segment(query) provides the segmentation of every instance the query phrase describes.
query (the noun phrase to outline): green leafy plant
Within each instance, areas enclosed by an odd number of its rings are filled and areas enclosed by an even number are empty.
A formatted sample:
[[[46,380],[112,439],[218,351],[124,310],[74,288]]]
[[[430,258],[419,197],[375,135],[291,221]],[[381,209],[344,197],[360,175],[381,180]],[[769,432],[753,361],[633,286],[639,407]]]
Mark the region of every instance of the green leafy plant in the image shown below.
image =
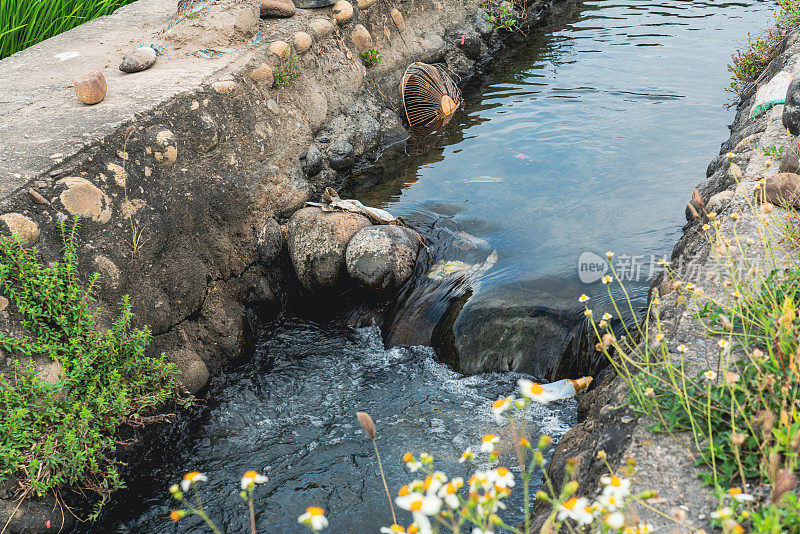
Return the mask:
[[[57,35],[98,17],[112,13],[118,8],[135,0],[53,0],[41,1],[19,0],[3,0],[0,4],[0,59],[4,58],[53,36]]]
[[[731,91],[740,95],[750,87],[759,77],[767,66],[781,52],[781,44],[786,34],[800,25],[800,0],[780,0],[780,8],[774,15],[775,22],[774,26],[761,35],[755,38],[749,35],[747,45],[733,54],[732,63],[727,66],[732,75]]]
[[[381,63],[383,59],[381,55],[378,51],[373,49],[368,49],[370,50],[361,51],[360,54],[363,63],[367,68],[371,68],[376,66]]]
[[[158,410],[168,401],[189,402],[180,395],[176,365],[165,361],[164,356],[148,357],[144,352],[151,336],[148,328],[133,328],[131,305],[127,296],[120,302],[120,314],[106,331],[99,327],[93,314],[94,296],[101,277],[95,272],[84,285],[80,280],[75,240],[78,220],[69,229],[65,223],[59,224],[63,239],[63,259],[58,262],[43,264],[36,248],[26,248],[14,237],[0,236],[0,289],[16,307],[25,335],[13,336],[0,332],[0,348],[14,360],[11,371],[0,374],[0,480],[14,479],[26,494],[40,495],[63,486],[78,486],[99,493],[102,500],[122,485],[119,473],[120,462],[114,458],[115,449],[126,440],[119,432],[122,426],[138,427],[168,418]],[[42,381],[33,362],[56,362],[61,377],[55,383]]]
[[[486,14],[488,20],[494,29],[504,29],[508,31],[518,30],[521,14],[517,0],[480,0],[480,6]]]
[[[755,532],[795,532],[798,518],[797,499],[792,491],[797,487],[800,468],[800,283],[800,244],[790,216],[788,224],[772,220],[773,205],[762,201],[761,207],[749,201],[759,240],[743,237],[737,229],[738,213],[729,213],[733,225],[723,231],[716,214],[707,214],[708,223],[701,227],[719,271],[706,273],[721,289],[710,295],[667,267],[668,280],[678,305],[688,307],[697,326],[710,338],[708,369],[691,374],[685,369],[686,346],[671,344],[662,331],[660,301],[657,292],[635,329],[625,328],[625,336],[617,337],[606,320],[593,324],[598,338],[597,350],[603,351],[628,386],[631,407],[655,421],[650,430],[658,432],[691,432],[696,450],[703,480],[720,499],[721,508],[712,516],[725,533],[742,532],[745,524]],[[744,491],[748,485],[771,487],[768,502]],[[607,276],[610,297],[613,277]]]
[[[296,53],[293,52],[285,56],[280,57],[273,71],[274,83],[275,86],[281,88],[293,83],[302,73],[302,69],[299,63],[299,59]]]
[[[769,146],[767,147],[759,147],[763,154],[768,157],[779,159],[783,157],[791,148],[784,146],[776,147],[778,146]]]

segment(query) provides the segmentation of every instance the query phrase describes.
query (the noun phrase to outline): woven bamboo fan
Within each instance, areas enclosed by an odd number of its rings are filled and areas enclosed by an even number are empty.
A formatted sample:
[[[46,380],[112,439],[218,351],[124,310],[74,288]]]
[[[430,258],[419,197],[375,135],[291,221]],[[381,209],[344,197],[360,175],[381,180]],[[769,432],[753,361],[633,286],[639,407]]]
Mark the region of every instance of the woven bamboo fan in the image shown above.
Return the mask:
[[[446,72],[440,67],[419,62],[415,62],[408,66],[400,82],[399,91],[403,103],[404,111],[410,127],[414,128],[439,124],[444,125],[451,119],[455,112],[463,103],[460,90]]]

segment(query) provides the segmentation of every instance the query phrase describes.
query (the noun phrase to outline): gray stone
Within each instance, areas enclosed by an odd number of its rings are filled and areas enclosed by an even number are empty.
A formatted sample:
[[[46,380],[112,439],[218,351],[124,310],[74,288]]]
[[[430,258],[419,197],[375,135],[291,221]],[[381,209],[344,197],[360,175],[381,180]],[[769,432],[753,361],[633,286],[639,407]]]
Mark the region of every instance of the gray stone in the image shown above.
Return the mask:
[[[707,202],[706,207],[707,212],[712,213],[710,212],[720,213],[730,202],[734,195],[734,191],[730,190],[726,190],[712,196]]]
[[[166,359],[176,364],[180,373],[178,379],[182,386],[191,394],[196,394],[207,384],[210,377],[209,372],[205,364],[195,351],[187,349],[174,349],[165,353]]]
[[[149,68],[154,64],[157,58],[157,55],[154,49],[149,46],[143,46],[134,50],[132,53],[125,57],[119,67],[119,70],[128,73],[140,72]]]
[[[296,212],[289,220],[287,242],[291,259],[298,278],[305,288],[313,291],[332,288],[340,281],[345,268],[345,256],[347,245],[352,237],[361,229],[371,225],[364,216],[343,212],[325,212],[315,207],[307,207]]]
[[[574,297],[581,289],[573,286],[572,291],[560,280],[540,280],[534,282],[497,287],[480,292],[468,300],[461,309],[445,316],[436,329],[432,341],[442,359],[466,374],[500,371],[510,371],[528,373],[543,379],[552,380],[593,374],[607,364],[601,352],[587,351],[588,357],[580,351],[584,338],[583,310]]]
[[[373,117],[366,113],[362,113],[357,117],[358,133],[359,139],[364,148],[365,151],[371,151],[377,146],[380,140],[381,124]]]
[[[311,144],[306,152],[306,157],[305,157],[302,165],[304,173],[308,176],[313,176],[318,174],[322,169],[324,158],[320,150],[313,144]]]
[[[790,148],[785,151],[779,167],[780,172],[795,173],[800,172],[800,138],[795,138],[792,143]]]
[[[378,292],[398,290],[413,274],[421,239],[415,232],[403,227],[391,225],[381,225],[362,228],[350,241],[346,250],[346,263],[348,274],[366,287]]]
[[[800,135],[800,77],[795,77],[790,84],[787,93],[782,118],[782,122],[785,128],[793,135]]]
[[[354,148],[349,142],[342,140],[337,140],[332,142],[329,148],[328,155],[329,162],[331,167],[336,170],[342,170],[352,165],[353,161]]]
[[[258,234],[258,239],[257,243],[259,259],[263,264],[268,265],[273,263],[277,260],[284,245],[284,238],[283,233],[279,224],[274,218],[267,218]]]

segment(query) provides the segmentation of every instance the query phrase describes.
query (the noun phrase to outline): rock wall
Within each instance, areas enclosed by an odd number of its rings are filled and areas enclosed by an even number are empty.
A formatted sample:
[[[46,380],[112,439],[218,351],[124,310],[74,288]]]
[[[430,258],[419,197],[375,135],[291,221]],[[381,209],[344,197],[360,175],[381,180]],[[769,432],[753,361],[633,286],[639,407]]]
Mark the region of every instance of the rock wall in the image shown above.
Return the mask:
[[[257,11],[237,3],[175,23],[175,3],[168,0],[143,0],[1,61],[0,71],[10,98],[0,102],[0,142],[6,152],[0,166],[0,231],[15,233],[28,244],[37,246],[45,259],[57,258],[62,244],[56,222],[80,217],[79,260],[84,275],[95,269],[103,276],[98,298],[100,325],[110,324],[122,295],[131,295],[137,324],[150,326],[155,337],[150,350],[167,354],[183,372],[182,381],[189,391],[201,391],[212,373],[246,354],[252,340],[248,309],[263,317],[278,312],[301,286],[289,266],[284,226],[291,215],[329,186],[338,186],[353,168],[370,164],[384,148],[407,138],[398,107],[397,82],[411,61],[443,62],[464,81],[488,61],[501,40],[476,5],[458,0],[405,0],[373,3],[336,25],[332,9],[298,10],[292,18],[259,21]],[[12,487],[0,493],[0,520],[14,514],[7,532],[38,532],[48,518],[54,527],[67,520],[51,503],[16,505]],[[97,106],[85,106],[76,100],[71,81],[94,68],[105,71],[109,94]],[[146,42],[160,43],[163,54],[149,70],[128,75],[115,70],[125,54]],[[378,287],[392,283],[373,265],[359,263],[355,252],[350,268]],[[21,329],[13,308],[0,296],[0,330],[14,333]],[[299,74],[294,83],[274,85],[275,74],[288,64],[279,57],[288,56]],[[368,71],[358,57],[366,45],[378,50],[384,61]],[[525,22],[532,25],[551,4],[552,0],[530,2]],[[223,53],[217,60],[206,57],[209,47],[219,47]],[[9,354],[0,354],[0,373],[12,362]]]
[[[766,233],[754,195],[761,179],[765,180],[768,200],[771,191],[793,192],[800,182],[797,172],[800,167],[797,160],[798,142],[792,143],[786,129],[800,132],[800,116],[796,115],[800,82],[793,82],[787,95],[787,105],[778,105],[756,117],[749,116],[756,105],[756,91],[781,77],[792,79],[800,74],[800,31],[796,30],[785,37],[783,51],[769,66],[761,81],[739,103],[729,139],[721,145],[720,154],[708,166],[706,179],[697,186],[698,195],[690,195],[684,234],[674,248],[671,259],[672,267],[680,270],[683,279],[711,298],[725,299],[721,266],[724,260],[710,244],[703,229],[711,213],[719,221],[722,238],[734,243],[752,241],[757,244]],[[629,458],[636,462],[633,493],[654,489],[659,496],[648,503],[667,517],[682,518],[682,525],[642,507],[637,508],[640,521],[653,523],[656,532],[692,532],[701,528],[711,533],[710,514],[719,503],[698,477],[701,469],[693,465],[697,459],[691,433],[655,434],[646,429],[656,422],[648,417],[638,417],[629,407],[628,386],[609,368],[595,381],[595,387],[581,398],[578,409],[579,421],[555,447],[547,471],[560,488],[567,459],[576,458],[580,495],[592,496],[597,492],[600,478],[608,469],[597,453],[604,450],[611,468],[620,470]],[[679,344],[687,347],[683,358],[688,375],[715,367],[720,354],[715,340],[707,337],[704,328],[697,324],[686,302],[662,274],[652,282],[651,299],[658,289],[661,327],[671,353],[677,355]],[[755,246],[745,252],[752,263],[767,265],[764,251]],[[542,502],[535,509],[537,524],[541,526],[550,510]],[[778,245],[774,261],[777,266],[788,265],[788,258]],[[770,213],[776,223],[786,216],[783,210],[776,208]],[[778,158],[761,149],[773,146],[784,155]],[[649,337],[655,339],[654,329]]]

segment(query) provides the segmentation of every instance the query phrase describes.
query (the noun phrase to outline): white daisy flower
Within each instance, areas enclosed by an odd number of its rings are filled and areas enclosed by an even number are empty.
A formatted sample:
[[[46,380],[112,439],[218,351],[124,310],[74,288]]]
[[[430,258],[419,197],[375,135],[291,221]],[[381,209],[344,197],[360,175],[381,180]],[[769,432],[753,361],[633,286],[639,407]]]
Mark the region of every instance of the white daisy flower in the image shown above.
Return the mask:
[[[193,471],[185,474],[180,484],[181,488],[183,492],[187,492],[192,485],[198,482],[206,482],[208,479],[206,475],[197,471]]]
[[[529,399],[542,403],[547,403],[555,399],[555,397],[552,392],[547,390],[540,384],[527,379],[518,379],[518,385],[523,396]]]
[[[593,518],[592,509],[587,499],[583,497],[572,497],[559,506],[558,516],[558,520],[562,521],[569,518],[577,522],[582,525],[587,525],[593,522]]]
[[[255,484],[260,484],[265,483],[269,480],[267,477],[259,474],[255,471],[247,471],[243,476],[241,483],[241,490],[251,490]]]
[[[499,440],[499,436],[492,434],[487,434],[482,437],[481,442],[481,451],[490,453],[494,451],[495,445]]]
[[[322,530],[328,527],[328,521],[324,514],[324,510],[321,508],[312,506],[307,508],[305,513],[298,517],[298,522],[305,525],[315,532]]]

